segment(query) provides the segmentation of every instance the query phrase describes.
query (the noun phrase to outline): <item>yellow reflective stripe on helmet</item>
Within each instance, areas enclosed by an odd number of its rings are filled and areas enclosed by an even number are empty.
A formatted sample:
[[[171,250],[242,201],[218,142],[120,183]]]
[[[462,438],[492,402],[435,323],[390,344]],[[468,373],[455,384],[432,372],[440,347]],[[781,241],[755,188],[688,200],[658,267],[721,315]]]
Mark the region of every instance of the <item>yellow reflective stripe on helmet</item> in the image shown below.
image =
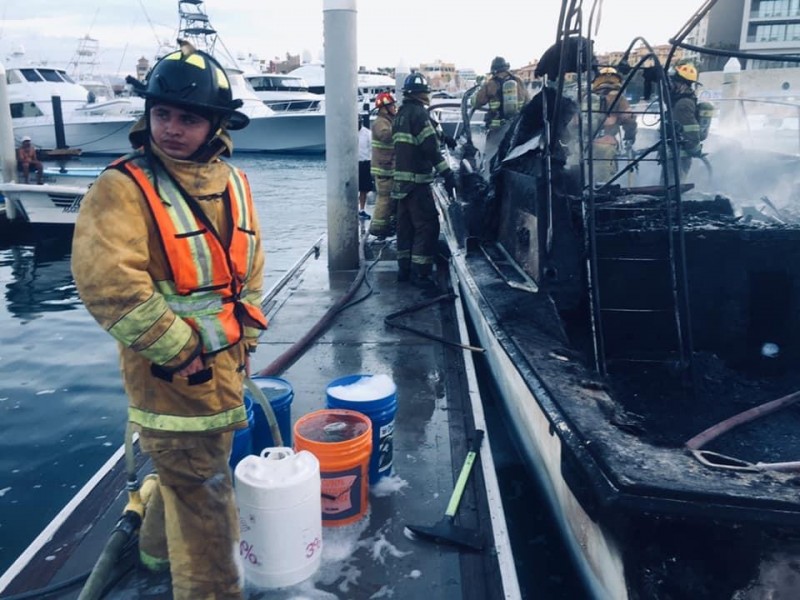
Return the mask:
[[[217,80],[217,84],[220,89],[229,89],[230,85],[227,76],[225,72],[219,68],[215,66],[214,68]]]
[[[181,59],[183,55],[181,51],[176,51],[164,57],[164,60],[179,60]]]
[[[167,363],[180,353],[192,337],[192,329],[188,324],[179,318],[174,319],[165,330],[161,332],[156,340],[152,341],[151,337],[157,333],[152,330],[159,325],[163,328],[164,324],[160,323],[167,315],[169,308],[164,297],[158,294],[153,294],[150,298],[129,312],[108,330],[111,335],[125,346],[141,354],[156,364],[163,364]]]
[[[247,416],[244,404],[218,414],[203,416],[182,416],[159,414],[151,412],[132,406],[128,407],[128,417],[130,421],[148,429],[167,431],[196,432],[202,432],[222,429],[247,420]]]
[[[187,65],[188,64],[197,67],[201,69],[206,69],[206,62],[203,56],[199,54],[195,53],[188,56],[185,61]]]

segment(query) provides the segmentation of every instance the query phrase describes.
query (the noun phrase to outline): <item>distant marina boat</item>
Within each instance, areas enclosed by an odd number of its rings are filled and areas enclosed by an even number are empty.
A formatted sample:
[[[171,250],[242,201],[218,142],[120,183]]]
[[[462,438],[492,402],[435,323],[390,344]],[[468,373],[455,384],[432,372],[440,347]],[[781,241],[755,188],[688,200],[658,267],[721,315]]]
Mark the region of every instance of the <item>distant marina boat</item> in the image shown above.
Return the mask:
[[[303,112],[310,111],[314,112],[323,110],[324,104],[324,96],[309,92],[309,85],[301,77],[287,74],[267,73],[258,73],[256,74],[245,74],[245,78],[265,105],[276,112],[293,112],[298,111]]]
[[[8,96],[15,140],[19,140],[24,136],[30,136],[38,147],[44,149],[79,149],[85,154],[123,154],[131,149],[127,136],[128,131],[141,113],[144,104],[137,98],[109,98],[89,103],[89,91],[70,77],[66,70],[43,63],[27,63],[24,58],[24,51],[18,48],[6,63],[6,79],[8,83]]]
[[[358,110],[362,112],[369,112],[374,106],[374,99],[380,92],[389,92],[394,94],[396,90],[396,83],[395,79],[383,73],[375,71],[360,70],[357,75]],[[289,72],[289,75],[302,78],[308,82],[309,90],[314,93],[325,94],[325,68],[322,62],[312,62],[303,65]]]
[[[319,154],[325,151],[325,123],[323,111],[284,110],[276,111],[265,104],[247,80],[243,71],[218,38],[217,31],[212,27],[201,0],[180,0],[178,4],[180,21],[179,36],[188,41],[196,48],[212,54],[224,66],[231,82],[234,97],[242,100],[244,104],[239,110],[250,118],[250,124],[243,129],[231,132],[235,152],[261,152]]]
[[[0,182],[0,195],[3,199],[2,220],[8,224],[23,223],[38,226],[62,225],[71,226],[75,224],[80,203],[88,188],[100,172],[101,168],[79,168],[53,167],[44,169],[43,184],[19,183],[15,180],[18,176],[15,143],[12,136],[5,133],[12,131],[12,119],[9,111],[0,111],[0,157],[4,181]],[[0,98],[4,99],[9,96],[9,85],[4,71],[0,68]]]

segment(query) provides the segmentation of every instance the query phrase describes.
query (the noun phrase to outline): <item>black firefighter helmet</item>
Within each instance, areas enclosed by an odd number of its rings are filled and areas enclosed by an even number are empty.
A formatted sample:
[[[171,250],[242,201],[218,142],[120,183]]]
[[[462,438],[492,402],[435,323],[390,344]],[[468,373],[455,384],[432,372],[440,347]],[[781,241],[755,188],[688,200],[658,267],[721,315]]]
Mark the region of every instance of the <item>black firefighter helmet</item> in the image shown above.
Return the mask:
[[[491,63],[490,70],[492,74],[496,74],[505,71],[509,71],[510,65],[504,58],[500,56],[496,56]]]
[[[420,73],[410,73],[405,79],[402,90],[404,94],[425,93],[430,93],[430,87],[426,78]]]
[[[242,100],[233,98],[230,81],[223,68],[217,60],[205,52],[196,50],[189,43],[181,42],[181,49],[162,57],[154,66],[149,74],[145,86],[138,82],[134,83],[136,93],[145,98],[147,109],[159,102],[177,106],[201,115],[213,122],[221,121],[228,130],[238,130],[247,126],[250,118],[235,109],[242,107]]]

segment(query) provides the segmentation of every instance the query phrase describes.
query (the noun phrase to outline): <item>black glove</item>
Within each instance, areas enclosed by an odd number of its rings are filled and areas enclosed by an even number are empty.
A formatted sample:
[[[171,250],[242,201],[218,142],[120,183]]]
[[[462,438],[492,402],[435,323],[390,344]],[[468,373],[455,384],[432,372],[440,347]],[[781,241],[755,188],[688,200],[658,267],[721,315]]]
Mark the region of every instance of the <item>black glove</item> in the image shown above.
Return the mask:
[[[443,141],[446,146],[451,150],[454,150],[456,146],[456,140],[452,137],[446,134],[443,134]]]
[[[444,186],[449,198],[453,199],[456,185],[455,178],[454,174],[452,170],[448,170],[443,173],[444,181]]]

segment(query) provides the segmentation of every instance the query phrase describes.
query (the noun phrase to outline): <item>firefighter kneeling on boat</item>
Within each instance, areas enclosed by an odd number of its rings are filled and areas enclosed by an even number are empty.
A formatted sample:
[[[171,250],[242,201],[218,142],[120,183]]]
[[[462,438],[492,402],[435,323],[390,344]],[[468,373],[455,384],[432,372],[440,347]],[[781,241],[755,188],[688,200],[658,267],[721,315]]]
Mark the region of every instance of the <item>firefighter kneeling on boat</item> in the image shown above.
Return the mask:
[[[619,133],[623,132],[622,146],[630,159],[637,132],[636,115],[632,112],[628,100],[620,94],[623,79],[615,67],[600,67],[598,74],[592,82],[592,110],[593,116],[592,133],[593,137],[592,146],[594,181],[598,183],[605,182],[611,179],[619,168],[617,158],[620,152]],[[602,125],[597,126],[602,120]]]

